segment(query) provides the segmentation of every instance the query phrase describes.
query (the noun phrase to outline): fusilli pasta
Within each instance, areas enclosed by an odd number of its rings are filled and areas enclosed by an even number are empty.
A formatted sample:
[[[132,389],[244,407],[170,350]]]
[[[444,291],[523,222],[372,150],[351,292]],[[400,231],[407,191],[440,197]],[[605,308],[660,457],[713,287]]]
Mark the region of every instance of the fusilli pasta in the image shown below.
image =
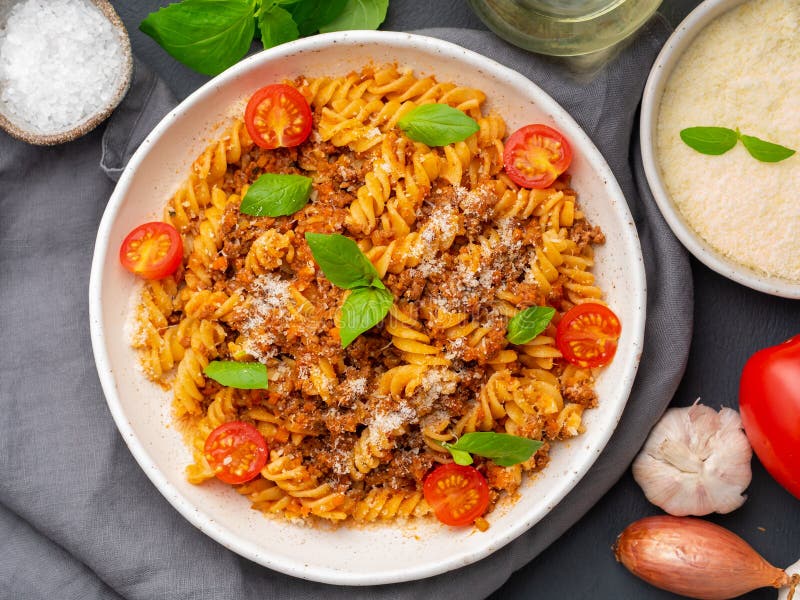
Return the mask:
[[[186,475],[197,484],[215,476],[202,451],[211,430],[233,419],[253,424],[269,444],[269,460],[256,478],[235,488],[258,510],[292,519],[369,522],[426,516],[431,510],[422,495],[422,480],[434,465],[452,460],[441,444],[473,431],[499,431],[546,442],[526,464],[503,468],[476,456],[476,467],[486,474],[496,497],[516,490],[524,472],[544,467],[551,442],[581,433],[583,411],[596,405],[593,371],[565,364],[555,343],[555,323],[568,308],[586,301],[603,302],[592,272],[594,244],[603,242],[602,232],[587,223],[566,175],[546,189],[521,189],[502,172],[505,125],[501,115],[484,112],[485,93],[387,64],[340,77],[300,78],[290,83],[309,101],[315,122],[311,137],[298,147],[264,150],[254,144],[239,118],[193,162],[189,175],[166,206],[164,218],[182,233],[184,262],[176,277],[145,283],[138,305],[138,329],[134,341],[147,376],[173,391],[175,413],[184,427],[194,459]],[[396,300],[386,320],[343,349],[338,341],[339,312],[345,292],[333,286],[316,266],[303,234],[339,232],[355,240]],[[311,201],[295,214],[284,217],[254,217],[240,213],[239,206],[250,185],[263,173],[300,173],[314,180]],[[426,103],[448,104],[476,120],[480,130],[465,140],[436,148],[411,140],[396,125],[405,113]],[[269,390],[240,390],[224,387],[204,375],[204,367],[216,359],[264,362],[269,374]],[[556,308],[555,322],[531,341],[515,346],[505,339],[508,321],[522,309],[538,305]]]

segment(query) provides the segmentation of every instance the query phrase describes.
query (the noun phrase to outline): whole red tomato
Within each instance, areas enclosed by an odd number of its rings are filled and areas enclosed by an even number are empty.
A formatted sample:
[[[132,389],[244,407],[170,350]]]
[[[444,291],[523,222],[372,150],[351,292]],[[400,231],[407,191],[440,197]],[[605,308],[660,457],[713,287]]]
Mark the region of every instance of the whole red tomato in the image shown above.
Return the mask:
[[[781,344],[761,350],[753,355],[746,363],[741,376],[739,400],[740,411],[746,434],[757,456],[771,475],[794,496],[800,499],[800,334]]]

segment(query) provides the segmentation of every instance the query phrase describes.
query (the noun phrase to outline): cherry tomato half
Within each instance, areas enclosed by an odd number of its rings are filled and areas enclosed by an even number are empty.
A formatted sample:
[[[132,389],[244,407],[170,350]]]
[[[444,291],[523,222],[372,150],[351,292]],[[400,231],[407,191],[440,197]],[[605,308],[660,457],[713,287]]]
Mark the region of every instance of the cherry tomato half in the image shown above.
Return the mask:
[[[300,144],[309,136],[312,126],[312,115],[308,102],[298,90],[286,84],[274,84],[258,89],[250,99],[245,110],[245,124],[250,136],[257,145],[266,149],[272,149],[280,147],[292,147]]]
[[[789,492],[800,500],[800,334],[781,344],[760,350],[748,359],[742,372],[739,391],[739,407],[745,432],[758,458],[770,474]]]
[[[217,478],[229,484],[237,484],[246,482],[256,477],[267,462],[268,454],[268,447],[264,438],[254,425],[239,421],[232,421],[223,424],[212,431],[206,440],[204,450],[205,458],[214,471]]]
[[[548,188],[569,166],[572,159],[572,150],[569,143],[560,132],[546,125],[540,124],[532,124],[520,128],[509,137],[504,150],[503,161],[506,173],[518,185],[525,188]]]
[[[424,497],[433,510],[437,518],[446,525],[459,526],[472,524],[477,518],[483,515],[489,505],[489,488],[485,477],[474,467],[450,463],[438,466],[425,479],[423,485]]]
[[[183,244],[179,233],[171,224],[160,222],[150,222],[141,225],[132,230],[125,238],[120,248],[120,261],[126,269],[146,279],[162,279],[174,273],[181,263],[183,256]]]
[[[577,305],[568,311],[562,318],[557,327],[556,344],[559,350],[567,361],[582,367],[598,367],[609,363],[613,359],[621,332],[621,325],[617,316],[605,305],[590,302]]]

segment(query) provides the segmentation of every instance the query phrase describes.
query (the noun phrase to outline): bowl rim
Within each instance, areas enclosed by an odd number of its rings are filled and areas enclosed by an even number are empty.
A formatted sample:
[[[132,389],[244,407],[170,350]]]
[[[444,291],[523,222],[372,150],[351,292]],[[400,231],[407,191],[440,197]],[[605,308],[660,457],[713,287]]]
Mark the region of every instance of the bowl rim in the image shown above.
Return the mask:
[[[658,55],[651,69],[643,93],[640,117],[640,146],[645,177],[658,207],[670,228],[679,240],[698,260],[717,273],[748,288],[772,295],[800,300],[800,283],[762,273],[728,258],[705,241],[686,221],[668,194],[660,175],[655,147],[655,136],[661,100],[665,87],[676,64],[700,32],[716,18],[749,0],[705,0],[685,18],[668,39]]]
[[[93,130],[107,119],[124,98],[130,86],[133,75],[133,59],[129,36],[126,28],[120,17],[108,0],[84,0],[96,7],[110,23],[119,36],[120,46],[122,53],[122,65],[116,91],[107,105],[69,129],[54,133],[40,133],[26,129],[19,123],[11,120],[0,110],[0,128],[13,137],[29,144],[44,146],[50,146],[65,143],[79,138]]]
[[[450,42],[426,36],[401,32],[371,31],[349,31],[319,35],[294,41],[250,56],[202,86],[164,117],[135,152],[121,176],[102,217],[95,246],[89,284],[90,324],[92,345],[99,377],[111,413],[123,439],[142,469],[158,490],[183,517],[207,535],[229,549],[259,564],[296,577],[337,585],[368,585],[397,583],[425,578],[465,566],[486,557],[515,539],[547,515],[581,480],[605,447],[619,422],[631,392],[643,348],[646,308],[646,279],[638,234],[625,197],[606,160],[588,136],[567,111],[539,87],[521,74],[489,58]],[[162,136],[187,105],[213,94],[216,89],[261,63],[281,59],[297,52],[318,50],[335,44],[339,47],[349,45],[380,44],[411,49],[439,55],[446,59],[471,62],[531,89],[531,97],[555,120],[570,125],[583,144],[593,149],[592,166],[605,184],[623,231],[624,248],[619,252],[637,257],[630,273],[635,291],[631,305],[637,307],[626,326],[630,334],[631,355],[626,355],[621,377],[615,387],[622,398],[608,428],[598,438],[589,457],[570,471],[574,474],[555,502],[530,513],[476,550],[453,553],[439,562],[378,572],[347,572],[327,567],[314,566],[271,554],[268,550],[240,538],[199,509],[172,484],[151,458],[127,418],[117,390],[106,343],[106,333],[103,329],[102,298],[103,271],[109,251],[110,233],[135,171],[148,153],[148,147]]]

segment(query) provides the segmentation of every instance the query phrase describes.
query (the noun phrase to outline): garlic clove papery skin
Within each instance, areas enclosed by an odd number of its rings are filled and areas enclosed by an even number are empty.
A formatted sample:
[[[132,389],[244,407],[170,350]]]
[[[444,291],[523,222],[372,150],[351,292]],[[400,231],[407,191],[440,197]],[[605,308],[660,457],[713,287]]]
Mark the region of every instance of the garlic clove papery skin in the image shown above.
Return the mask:
[[[797,562],[790,566],[785,569],[786,574],[791,577],[800,577],[800,559]],[[778,593],[778,600],[789,600],[789,595],[792,588],[787,586],[780,589]],[[798,592],[796,590],[795,595],[796,596]],[[800,590],[800,586],[796,589]]]
[[[634,477],[650,502],[675,516],[700,516],[712,513],[728,513],[742,505],[746,498],[742,493],[750,483],[752,450],[744,432],[738,412],[724,407],[718,412],[709,407],[697,403],[689,407],[669,409],[653,429],[632,466]]]

